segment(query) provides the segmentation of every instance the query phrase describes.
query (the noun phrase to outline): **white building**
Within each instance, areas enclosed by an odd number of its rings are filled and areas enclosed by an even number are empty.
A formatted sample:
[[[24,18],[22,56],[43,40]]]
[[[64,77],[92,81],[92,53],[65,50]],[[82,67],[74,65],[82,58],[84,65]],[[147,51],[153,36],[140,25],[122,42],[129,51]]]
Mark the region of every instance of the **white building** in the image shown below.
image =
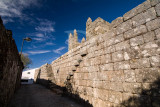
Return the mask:
[[[32,70],[23,71],[22,74],[21,80],[21,84],[33,84],[34,80],[35,69],[30,69]]]

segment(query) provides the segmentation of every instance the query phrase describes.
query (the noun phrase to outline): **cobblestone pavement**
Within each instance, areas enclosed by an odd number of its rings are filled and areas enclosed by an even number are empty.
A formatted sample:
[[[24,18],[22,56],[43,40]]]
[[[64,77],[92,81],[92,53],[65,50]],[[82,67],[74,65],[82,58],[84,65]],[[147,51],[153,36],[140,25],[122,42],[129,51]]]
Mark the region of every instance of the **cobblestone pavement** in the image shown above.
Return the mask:
[[[16,92],[9,105],[9,107],[82,107],[84,106],[80,105],[73,101],[68,98],[64,97],[61,97],[61,96],[54,93],[48,89],[40,85],[36,84],[31,84],[33,85],[22,85],[20,89]]]

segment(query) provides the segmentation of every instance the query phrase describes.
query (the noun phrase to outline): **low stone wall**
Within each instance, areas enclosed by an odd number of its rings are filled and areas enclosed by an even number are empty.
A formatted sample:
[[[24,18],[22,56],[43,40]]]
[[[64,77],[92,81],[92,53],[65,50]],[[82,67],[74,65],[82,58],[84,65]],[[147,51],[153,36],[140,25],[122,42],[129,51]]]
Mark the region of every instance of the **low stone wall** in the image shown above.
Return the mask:
[[[13,94],[14,94],[15,90],[19,88],[21,79],[21,74],[23,69],[23,65],[20,59],[19,55],[14,39],[12,37],[12,32],[10,30],[6,30],[0,17],[0,107],[4,107],[7,106],[8,103]]]
[[[66,87],[68,91],[73,95],[77,95],[81,98],[87,101],[95,107],[135,107],[135,106],[142,107],[142,106],[149,107],[158,107],[160,104],[160,95],[159,91],[160,83],[160,22],[160,0],[148,0],[128,12],[122,17],[117,18],[112,22],[110,26],[110,30],[104,33],[97,36],[90,37],[90,39],[63,55],[59,58],[52,62],[52,72],[54,76],[55,81],[52,81],[56,84],[63,87]]]

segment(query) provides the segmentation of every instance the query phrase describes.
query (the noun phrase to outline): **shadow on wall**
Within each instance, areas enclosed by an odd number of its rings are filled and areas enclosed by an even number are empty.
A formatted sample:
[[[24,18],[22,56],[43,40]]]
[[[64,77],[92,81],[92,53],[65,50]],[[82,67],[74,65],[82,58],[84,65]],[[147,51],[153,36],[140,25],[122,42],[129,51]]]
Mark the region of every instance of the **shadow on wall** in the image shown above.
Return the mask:
[[[120,104],[121,106],[134,107],[160,107],[160,78],[158,78],[158,79],[147,87],[149,89],[142,89],[141,93],[137,95],[133,95],[133,96],[128,98],[128,99],[124,101]],[[143,80],[144,82],[147,80]],[[138,88],[137,90],[139,90]]]
[[[73,89],[71,84],[69,80],[67,80],[66,85],[66,87],[61,87],[52,82],[50,81],[52,80],[38,79],[37,79],[36,83],[39,84],[40,84],[51,90],[53,92],[64,97],[67,97],[72,98],[70,99],[82,105],[84,106],[82,107],[94,107],[88,102],[90,101],[85,101],[84,99],[80,98],[79,93],[78,95],[78,91],[76,94],[71,93]]]

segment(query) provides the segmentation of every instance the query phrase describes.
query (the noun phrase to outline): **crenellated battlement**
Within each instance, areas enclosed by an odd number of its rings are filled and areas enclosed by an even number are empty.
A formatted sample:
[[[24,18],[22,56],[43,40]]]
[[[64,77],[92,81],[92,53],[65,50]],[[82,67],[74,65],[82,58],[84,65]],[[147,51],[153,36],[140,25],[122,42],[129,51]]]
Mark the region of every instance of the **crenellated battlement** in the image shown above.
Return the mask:
[[[92,19],[89,17],[86,23],[86,41],[85,38],[82,38],[81,43],[78,42],[78,35],[75,29],[74,31],[74,35],[73,35],[70,33],[69,37],[68,50],[70,50],[78,46],[82,43],[83,43],[91,38],[96,36],[100,34],[104,34],[104,33],[109,31],[110,29],[110,23],[106,21],[99,17],[94,21],[92,23]]]
[[[80,44],[78,41],[78,35],[76,30],[75,28],[73,36],[71,32],[69,35],[68,46],[68,50],[70,50],[76,47]]]

